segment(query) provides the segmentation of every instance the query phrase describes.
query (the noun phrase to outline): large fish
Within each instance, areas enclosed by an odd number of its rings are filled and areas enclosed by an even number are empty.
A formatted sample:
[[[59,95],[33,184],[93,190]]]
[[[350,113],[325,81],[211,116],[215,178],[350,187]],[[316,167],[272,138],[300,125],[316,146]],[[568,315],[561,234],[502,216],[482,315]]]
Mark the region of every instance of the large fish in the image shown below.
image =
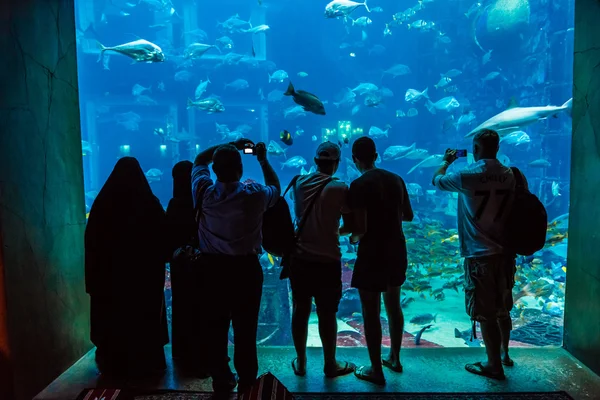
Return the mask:
[[[100,49],[100,55],[98,61],[99,61],[103,58],[104,52],[109,51],[116,52],[129,57],[133,59],[137,62],[146,62],[150,63],[155,62],[165,62],[165,56],[160,47],[155,44],[143,39],[140,39],[135,41],[112,47],[106,47],[99,42],[96,43]]]
[[[292,96],[295,103],[303,107],[304,111],[310,112],[321,115],[326,115],[325,109],[323,104],[317,96],[311,93],[301,90],[296,91],[292,83],[290,81],[287,91],[283,94],[286,96]]]
[[[421,168],[425,168],[436,167],[440,165],[442,163],[443,155],[434,154],[425,159],[419,163],[409,170],[407,174],[411,173],[415,170]]]
[[[348,0],[332,0],[326,7],[324,17],[329,18],[345,17],[352,13],[358,7],[364,6],[367,11],[370,12],[370,10],[367,5],[367,1],[366,0],[362,3],[360,3]]]
[[[219,113],[225,111],[225,108],[221,101],[215,98],[206,98],[198,101],[194,101],[188,98],[187,105],[187,109],[193,108],[197,108],[206,111],[210,114],[215,113]]]
[[[395,160],[403,157],[407,155],[408,153],[413,151],[416,147],[416,143],[414,143],[410,146],[401,146],[397,145],[388,147],[385,151],[383,155],[383,160]]]
[[[470,132],[464,137],[470,137],[475,135],[475,133],[483,129],[491,129],[497,131],[500,136],[503,136],[514,131],[519,130],[523,127],[534,123],[541,119],[551,117],[556,117],[559,112],[567,111],[570,116],[572,105],[572,99],[570,99],[561,106],[527,107],[516,107],[508,109],[498,114],[484,122]]]

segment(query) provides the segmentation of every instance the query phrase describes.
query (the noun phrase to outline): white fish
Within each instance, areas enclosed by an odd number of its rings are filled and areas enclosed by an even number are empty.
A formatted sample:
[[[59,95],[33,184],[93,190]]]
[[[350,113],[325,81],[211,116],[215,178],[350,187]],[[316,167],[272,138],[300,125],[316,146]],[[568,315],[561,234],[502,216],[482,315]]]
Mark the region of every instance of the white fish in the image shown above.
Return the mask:
[[[482,64],[484,65],[488,63],[490,61],[492,53],[493,50],[489,50],[488,52],[483,55],[482,60]]]
[[[313,142],[317,141],[317,136],[315,135],[314,134],[311,138],[311,139]]]
[[[446,76],[442,76],[437,84],[433,86],[437,89],[438,88],[439,88],[447,86],[452,80],[451,78]]]
[[[246,89],[249,87],[249,82],[243,79],[237,79],[225,85],[224,88],[226,89],[230,88],[236,91]]]
[[[367,11],[370,12],[367,4],[367,0],[362,3],[360,3],[348,0],[333,0],[326,6],[324,14],[326,18],[332,18],[345,17],[354,11],[358,7],[364,6]]]
[[[294,119],[301,116],[306,116],[306,112],[302,106],[298,105],[296,106],[292,106],[284,110],[284,118],[289,119]]]
[[[415,89],[408,89],[406,92],[405,97],[405,101],[414,103],[423,98],[429,99],[427,92],[428,92],[428,88],[427,88],[421,92]]]
[[[304,167],[302,167],[300,173],[300,175],[307,175],[308,173]]]
[[[402,64],[396,64],[385,71],[382,73],[392,75],[394,78],[398,76],[406,75],[411,73],[411,69],[407,66]]]
[[[444,77],[454,78],[462,74],[462,71],[457,69],[452,69],[443,74],[440,74],[441,76],[442,77],[446,76]]]
[[[306,161],[303,157],[299,156],[295,156],[282,163],[281,162],[281,167],[282,171],[285,167],[292,168],[299,168],[304,166],[308,164],[307,163]]]
[[[358,95],[362,95],[379,90],[379,88],[375,85],[371,83],[361,83],[351,91],[357,93]]]
[[[129,57],[133,59],[137,62],[146,62],[150,63],[157,62],[165,62],[165,56],[160,47],[155,44],[143,39],[140,39],[135,41],[112,47],[106,47],[99,42],[96,43],[100,50],[100,55],[98,61],[102,60],[103,56],[106,51],[112,51]]]
[[[89,142],[81,140],[82,146],[82,155],[85,155],[93,153],[93,150],[91,145]]]
[[[163,173],[161,170],[154,168],[148,170],[145,174],[146,178],[147,178],[148,182],[153,183],[151,182],[156,182],[160,181],[161,177],[162,177]]]
[[[361,17],[356,19],[357,20],[352,20],[352,24],[353,26],[355,25],[364,27],[368,25],[372,24],[372,20],[369,18],[365,16]]]
[[[369,131],[369,136],[371,136],[376,139],[384,137],[388,137],[389,125],[388,127],[385,131],[375,126],[371,126],[370,130]]]
[[[147,88],[141,85],[137,84],[135,84],[132,88],[132,95],[137,97],[138,96],[142,95],[145,92],[151,92],[151,87],[149,87]]]
[[[102,59],[103,65],[103,69],[106,70],[110,70],[109,63],[110,65],[110,55],[106,54],[104,54]]]
[[[484,81],[490,81],[500,76],[500,72],[494,71],[493,71],[489,73],[483,78],[481,79]]]
[[[425,159],[430,156],[429,155],[428,150],[424,149],[414,149],[414,150],[401,157],[402,158],[410,159],[415,160],[420,160]]]
[[[560,189],[560,185],[555,181],[553,181],[552,184],[552,193],[554,197],[556,197],[561,196]]]
[[[551,166],[551,163],[548,161],[544,159],[539,159],[529,163],[529,166],[539,168],[547,168]]]
[[[508,109],[498,114],[484,122],[470,132],[464,137],[471,137],[477,132],[482,129],[491,129],[497,131],[501,136],[510,132],[521,129],[523,127],[534,123],[541,119],[549,118],[550,116],[555,117],[561,112],[566,110],[570,116],[572,105],[572,99],[570,99],[561,106],[527,107],[516,107]]]
[[[246,33],[250,33],[255,34],[265,32],[269,30],[271,28],[267,25],[264,24],[260,25],[259,25],[246,30],[242,30],[242,32]]]
[[[526,132],[522,131],[515,131],[501,138],[500,143],[501,143],[518,146],[518,145],[530,143],[531,141],[529,136]]]
[[[184,53],[184,58],[189,59],[198,59],[202,57],[206,52],[213,48],[215,48],[220,51],[220,50],[217,46],[199,43],[191,43],[186,49]]]
[[[210,114],[215,113],[219,113],[225,111],[225,107],[219,99],[213,98],[212,97],[196,101],[194,101],[188,98],[187,105],[187,109],[193,108],[197,108],[206,111]]]
[[[211,82],[207,76],[207,80],[205,81],[200,81],[200,82],[195,91],[195,99],[198,100],[200,99],[202,95],[206,92],[208,84],[211,83]]]
[[[287,149],[283,149],[279,144],[272,140],[271,140],[267,148],[267,152],[269,155],[276,156],[281,156],[283,155],[286,159],[287,157],[286,153]]]
[[[303,78],[308,76],[308,73],[304,72],[300,71],[302,72],[298,72],[297,75],[298,76]]]
[[[276,70],[272,75],[268,75],[269,79],[269,83],[272,81],[280,82],[280,83],[284,81],[284,80],[288,78],[288,74],[286,71],[282,70]]]
[[[436,167],[440,165],[442,161],[443,157],[443,155],[439,154],[435,154],[426,158],[409,170],[407,174],[409,174],[413,172],[413,171],[417,169],[424,168]]]
[[[410,146],[403,146],[397,145],[388,147],[385,151],[383,155],[383,160],[394,160],[402,158],[412,151],[416,149],[416,143],[414,143]]]
[[[441,99],[434,103],[430,101],[427,102],[426,106],[431,113],[434,114],[436,113],[436,110],[445,111],[449,112],[456,108],[460,107],[460,103],[453,96],[449,96]]]
[[[456,124],[456,130],[458,131],[461,125],[470,125],[472,121],[474,121],[476,117],[475,115],[472,111],[468,111],[468,112],[462,114],[459,118]]]

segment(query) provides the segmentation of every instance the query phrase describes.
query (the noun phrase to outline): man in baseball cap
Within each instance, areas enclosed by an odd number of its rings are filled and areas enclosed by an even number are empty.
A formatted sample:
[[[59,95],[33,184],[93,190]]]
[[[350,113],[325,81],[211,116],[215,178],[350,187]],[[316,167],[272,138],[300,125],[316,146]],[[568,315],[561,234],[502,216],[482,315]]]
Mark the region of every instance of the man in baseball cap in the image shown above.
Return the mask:
[[[318,314],[320,338],[322,342],[324,357],[324,373],[326,377],[332,378],[354,372],[355,365],[348,362],[338,362],[336,358],[337,328],[336,315],[342,294],[341,266],[341,252],[339,242],[339,233],[340,217],[346,219],[349,211],[346,202],[348,186],[343,182],[333,178],[339,166],[341,155],[341,149],[336,143],[324,142],[318,146],[314,160],[317,167],[316,172],[296,177],[292,184],[291,192],[296,218],[296,226],[300,227],[298,241],[291,257],[289,271],[293,302],[292,333],[297,356],[292,362],[292,367],[296,375],[303,377],[306,373],[306,348],[308,324],[312,308],[312,299],[314,298]]]

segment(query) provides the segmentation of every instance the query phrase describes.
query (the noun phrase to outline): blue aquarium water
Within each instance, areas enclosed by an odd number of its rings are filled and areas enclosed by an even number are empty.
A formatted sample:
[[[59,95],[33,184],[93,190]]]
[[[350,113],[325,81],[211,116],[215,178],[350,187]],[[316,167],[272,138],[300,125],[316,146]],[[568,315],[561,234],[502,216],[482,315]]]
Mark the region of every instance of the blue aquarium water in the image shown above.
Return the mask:
[[[367,134],[375,140],[380,156],[378,166],[400,174],[407,182],[416,218],[405,226],[410,264],[402,295],[406,322],[405,345],[414,346],[414,336],[427,324],[419,345],[433,347],[481,346],[478,341],[468,341],[470,322],[465,312],[462,285],[462,261],[459,257],[456,224],[457,197],[431,187],[432,174],[446,148],[471,149],[471,139],[464,137],[492,117],[502,113],[500,160],[507,165],[519,167],[527,176],[531,190],[545,203],[550,220],[546,247],[532,257],[519,257],[515,297],[513,341],[515,346],[561,345],[566,271],[571,123],[568,101],[572,95],[573,1],[521,0],[368,0],[367,4],[338,0],[218,0],[79,0],[77,4],[77,37],[86,203],[87,211],[119,157],[132,155],[139,160],[156,195],[166,207],[172,192],[171,167],[180,160],[193,160],[200,149],[244,136],[269,145],[269,156],[284,186],[297,174],[310,173],[317,144],[329,140],[342,144],[342,162],[336,176],[349,183],[359,175],[351,160],[351,144],[356,138]],[[278,259],[265,253],[260,259],[266,275],[258,336],[260,345],[290,345],[290,299],[287,281],[278,281]],[[360,304],[356,291],[348,286],[357,250],[342,238],[344,291],[339,313],[339,346],[365,346]],[[291,81],[297,90],[312,92],[323,102],[326,115],[307,112],[284,93]],[[245,179],[263,181],[257,161],[250,155],[244,157]],[[532,118],[515,123],[517,108],[540,107]],[[309,329],[309,346],[320,346],[315,315]],[[469,154],[451,167],[455,170],[473,161]],[[389,344],[387,325],[383,316],[384,344]],[[166,292],[169,303],[170,283],[167,278]]]

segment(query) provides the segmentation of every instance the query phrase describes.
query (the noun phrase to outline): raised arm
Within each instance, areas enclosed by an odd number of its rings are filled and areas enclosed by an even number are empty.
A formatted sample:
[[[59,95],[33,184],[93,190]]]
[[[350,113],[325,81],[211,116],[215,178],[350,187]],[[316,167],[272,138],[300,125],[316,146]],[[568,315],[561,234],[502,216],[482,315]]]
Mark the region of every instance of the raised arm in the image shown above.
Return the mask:
[[[216,145],[208,148],[199,153],[196,157],[194,162],[194,166],[203,165],[211,165],[215,151],[224,144],[219,144],[221,145]],[[253,145],[253,143],[250,139],[242,138],[228,144],[234,145],[238,150],[242,150],[249,145]]]
[[[267,186],[272,186],[276,188],[278,192],[281,192],[280,182],[278,177],[274,170],[268,161],[266,147],[264,143],[260,142],[256,146],[256,153],[257,159],[261,167],[263,174],[266,187]]]
[[[456,150],[451,149],[447,149],[445,153],[443,158],[443,162],[441,165],[435,172],[432,179],[432,183],[435,187],[436,186],[435,181],[436,177],[445,175],[449,166],[457,159],[456,152]]]

